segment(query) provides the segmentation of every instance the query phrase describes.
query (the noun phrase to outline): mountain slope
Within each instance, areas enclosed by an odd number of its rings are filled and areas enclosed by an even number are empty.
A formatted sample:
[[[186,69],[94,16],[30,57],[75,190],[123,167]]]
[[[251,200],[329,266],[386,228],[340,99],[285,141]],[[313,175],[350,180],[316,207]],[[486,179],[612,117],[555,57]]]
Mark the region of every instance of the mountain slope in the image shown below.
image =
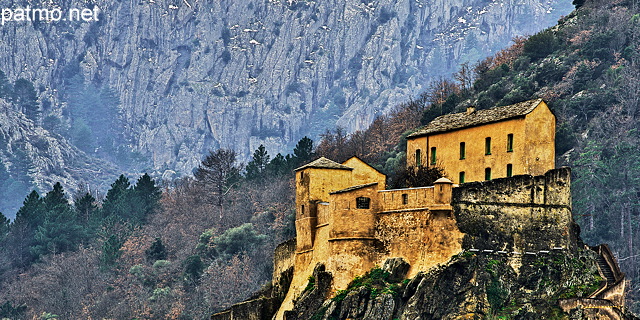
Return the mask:
[[[105,162],[88,156],[59,137],[36,125],[21,113],[14,110],[12,105],[0,99],[0,192],[2,196],[0,200],[0,211],[12,218],[17,209],[22,205],[22,201],[28,192],[33,188],[45,190],[57,182],[61,182],[69,190],[76,190],[82,183],[86,184],[90,183],[92,187],[103,188],[108,186],[107,182],[115,176],[117,172],[113,166]]]
[[[460,62],[474,61],[502,47],[516,35],[531,34],[550,24],[570,10],[569,1],[458,0],[454,1],[331,1],[236,1],[224,0],[209,3],[194,1],[149,1],[135,2],[101,1],[99,21],[86,23],[12,23],[4,26],[0,51],[0,65],[10,78],[23,77],[30,79],[41,89],[40,99],[52,103],[51,114],[64,114],[76,94],[71,86],[78,81],[113,90],[118,98],[121,122],[117,130],[133,149],[146,155],[156,170],[173,169],[188,174],[206,150],[231,146],[246,157],[262,143],[273,154],[289,149],[302,135],[314,136],[337,124],[352,130],[364,128],[378,115],[422,91],[431,78],[452,72]],[[61,1],[62,9],[93,7],[89,2]]]

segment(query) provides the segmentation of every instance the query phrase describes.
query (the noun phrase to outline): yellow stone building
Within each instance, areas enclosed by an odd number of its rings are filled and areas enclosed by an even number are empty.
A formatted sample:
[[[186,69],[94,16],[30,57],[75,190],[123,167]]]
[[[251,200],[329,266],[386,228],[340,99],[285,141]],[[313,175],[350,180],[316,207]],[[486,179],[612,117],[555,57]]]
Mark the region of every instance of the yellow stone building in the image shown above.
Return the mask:
[[[540,98],[511,105],[484,110],[476,110],[471,107],[465,112],[440,116],[407,137],[407,166],[437,166],[443,168],[447,177],[455,183],[460,183],[489,180],[523,174],[540,175],[555,168],[555,117],[545,102]]]

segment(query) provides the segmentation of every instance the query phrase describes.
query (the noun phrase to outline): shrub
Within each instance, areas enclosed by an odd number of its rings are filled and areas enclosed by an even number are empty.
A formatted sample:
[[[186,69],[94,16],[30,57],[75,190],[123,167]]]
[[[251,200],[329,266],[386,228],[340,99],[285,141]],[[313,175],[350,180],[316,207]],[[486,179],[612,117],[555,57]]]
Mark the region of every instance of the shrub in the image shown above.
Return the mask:
[[[227,230],[213,241],[218,254],[225,254],[230,256],[243,251],[251,251],[257,248],[266,240],[267,236],[260,234],[253,229],[253,224],[249,223],[246,223],[238,227]]]

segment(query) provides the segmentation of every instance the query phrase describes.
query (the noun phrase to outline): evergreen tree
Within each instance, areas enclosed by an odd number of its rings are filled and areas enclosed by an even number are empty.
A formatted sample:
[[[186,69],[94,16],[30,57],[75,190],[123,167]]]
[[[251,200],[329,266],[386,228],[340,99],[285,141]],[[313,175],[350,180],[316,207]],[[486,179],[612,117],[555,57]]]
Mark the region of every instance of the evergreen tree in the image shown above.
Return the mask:
[[[112,233],[103,243],[101,249],[102,249],[102,253],[100,258],[101,262],[101,268],[107,269],[115,265],[117,260],[121,255],[121,248],[124,242],[124,240]]]
[[[85,224],[89,222],[92,216],[93,217],[97,210],[96,200],[88,191],[84,195],[78,198],[74,202],[74,208],[78,219],[83,220]]]
[[[298,166],[311,161],[314,156],[313,147],[313,140],[305,136],[299,141],[294,149],[294,157],[295,162],[294,166]]]
[[[131,191],[129,179],[122,175],[120,175],[118,179],[111,185],[111,189],[109,189],[102,205],[102,218],[110,217],[115,217],[123,219],[127,219],[131,211]]]
[[[44,222],[44,206],[43,201],[37,191],[33,190],[25,199],[23,202],[23,206],[17,211],[14,225],[18,225],[22,224],[30,227],[35,228],[40,225]]]
[[[5,74],[1,69],[0,72],[0,99],[10,99],[12,94],[12,87]]]
[[[261,144],[255,152],[254,152],[252,161],[247,164],[246,171],[246,177],[248,180],[263,179],[266,173],[267,164],[268,166],[270,156],[267,153],[265,147]]]
[[[82,76],[77,75],[71,79],[66,92],[67,101],[71,118],[71,129],[69,133],[72,141],[77,147],[86,152],[93,152],[97,149],[105,156],[116,159],[116,151],[114,148],[114,141],[116,141],[118,136],[118,107],[120,103],[118,97],[112,90],[107,87],[99,87],[90,82],[85,82]]]
[[[158,260],[165,260],[167,257],[167,253],[166,248],[163,244],[160,238],[155,238],[154,242],[151,245],[145,252],[148,261],[154,262]]]
[[[58,205],[55,209],[48,211],[44,223],[38,227],[34,235],[34,243],[30,249],[33,256],[37,259],[46,254],[55,253],[59,253],[69,251],[76,249],[79,244],[87,240],[87,233],[83,226],[78,223],[75,213],[70,207],[66,206]]]
[[[86,123],[83,119],[75,119],[69,131],[71,142],[77,147],[81,150],[87,153],[94,153],[95,149],[94,139],[93,137],[94,135],[92,130]]]
[[[9,231],[10,221],[5,215],[0,212],[0,244],[4,241],[7,236]],[[1,245],[0,245],[0,249],[3,246]]]
[[[290,156],[285,157],[278,153],[269,163],[266,168],[267,173],[272,176],[280,176],[285,174],[289,172],[290,168],[289,169],[289,164]]]
[[[63,188],[59,182],[55,183],[52,190],[47,193],[43,199],[44,209],[48,211],[52,211],[56,210],[61,211],[66,209],[70,206],[66,198]]]
[[[39,106],[37,100],[37,94],[35,89],[32,83],[24,78],[20,78],[15,82],[13,90],[13,101],[17,106],[19,111],[23,113],[30,119],[37,122],[40,112]]]
[[[184,284],[188,287],[193,286],[198,284],[205,267],[205,265],[202,261],[201,257],[198,255],[194,255],[187,257],[183,264],[184,268],[183,276],[183,280]]]
[[[7,239],[7,247],[11,252],[13,265],[19,268],[23,268],[28,266],[35,261],[36,257],[31,254],[30,247],[35,243],[34,235],[38,227],[44,223],[45,219],[45,211],[43,201],[39,194],[34,190],[26,197],[21,208],[17,212],[15,220],[10,226],[10,233]]]
[[[155,181],[146,173],[138,179],[133,189],[132,202],[131,204],[133,208],[132,216],[139,222],[143,222],[148,215],[154,213],[159,206],[159,201],[161,197],[161,193],[160,188],[155,185]]]

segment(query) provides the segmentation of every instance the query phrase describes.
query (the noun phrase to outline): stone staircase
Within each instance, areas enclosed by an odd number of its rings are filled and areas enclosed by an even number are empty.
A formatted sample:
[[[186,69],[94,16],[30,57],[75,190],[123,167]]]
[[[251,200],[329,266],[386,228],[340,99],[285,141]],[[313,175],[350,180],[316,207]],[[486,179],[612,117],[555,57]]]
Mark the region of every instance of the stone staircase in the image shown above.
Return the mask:
[[[602,274],[607,282],[607,285],[611,285],[615,283],[616,281],[614,274],[610,267],[607,263],[605,259],[602,255],[599,255],[598,258],[597,263],[600,270]]]

